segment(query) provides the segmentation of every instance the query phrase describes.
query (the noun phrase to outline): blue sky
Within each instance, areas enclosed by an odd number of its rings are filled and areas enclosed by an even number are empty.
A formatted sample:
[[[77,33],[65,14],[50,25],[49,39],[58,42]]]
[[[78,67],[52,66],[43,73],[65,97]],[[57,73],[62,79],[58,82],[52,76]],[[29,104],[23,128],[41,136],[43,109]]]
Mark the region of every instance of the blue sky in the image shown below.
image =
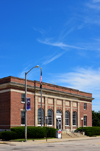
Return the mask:
[[[93,102],[93,110],[98,111],[100,110],[100,0],[83,0],[85,1],[77,0],[73,0],[69,1],[65,0],[35,0],[37,1],[29,0],[1,0],[0,3],[0,66],[0,78],[6,77],[11,75],[16,77],[25,78],[25,73],[31,68],[36,65],[39,65],[43,70],[43,82],[46,82],[59,85],[77,89],[88,92],[93,93],[93,97],[96,99]],[[34,69],[28,74],[27,78],[30,80],[40,80],[40,69]]]

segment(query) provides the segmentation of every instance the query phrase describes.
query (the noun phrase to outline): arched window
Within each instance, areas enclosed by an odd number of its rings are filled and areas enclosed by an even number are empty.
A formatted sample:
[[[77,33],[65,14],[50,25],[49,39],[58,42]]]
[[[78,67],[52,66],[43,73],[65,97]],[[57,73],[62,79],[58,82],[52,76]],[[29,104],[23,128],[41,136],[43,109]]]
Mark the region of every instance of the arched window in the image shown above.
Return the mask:
[[[74,110],[73,113],[73,125],[77,126],[75,125],[77,125],[77,114]]]
[[[59,109],[55,112],[57,113],[61,113],[61,110]]]
[[[65,111],[65,125],[69,125],[69,111]]]
[[[38,124],[41,124],[41,108],[39,108],[38,111]],[[44,110],[42,108],[42,123],[44,126]]]
[[[53,111],[50,109],[48,109],[48,125],[53,125]]]

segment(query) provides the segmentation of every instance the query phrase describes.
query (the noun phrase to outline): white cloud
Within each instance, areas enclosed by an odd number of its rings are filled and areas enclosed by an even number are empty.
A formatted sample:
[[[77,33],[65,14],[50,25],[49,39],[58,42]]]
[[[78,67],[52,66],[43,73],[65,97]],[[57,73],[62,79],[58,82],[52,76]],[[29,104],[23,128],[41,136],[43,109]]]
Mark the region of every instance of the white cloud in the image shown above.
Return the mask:
[[[79,68],[75,70],[75,71],[62,74],[56,74],[59,76],[54,76],[53,74],[53,78],[52,80],[61,85],[63,85],[63,86],[72,88],[77,89],[81,91],[83,91],[88,92],[93,94],[93,96],[95,99],[93,102],[93,109],[96,110],[100,110],[99,107],[100,109],[99,103],[100,105],[100,67],[98,70],[94,70],[90,68],[90,69]]]
[[[25,64],[26,67],[19,73],[18,77],[23,78],[25,78],[25,72],[26,72],[30,71],[28,70],[31,69],[31,64],[27,65]]]
[[[73,49],[85,49],[83,48],[71,45],[64,44],[63,42],[50,42],[49,39],[47,39],[44,41],[42,41],[38,39],[39,42],[45,44],[53,46],[58,47],[62,49],[72,48]]]
[[[71,72],[64,74],[62,74],[58,77],[60,82],[65,83],[63,84],[68,84],[70,86],[74,88],[79,88],[77,89],[89,91],[96,89],[94,90],[100,90],[100,69],[99,69],[96,71],[97,70],[87,69],[80,68],[74,71],[75,72]]]
[[[47,60],[42,64],[45,65],[55,60],[64,54],[65,52],[58,54]]]
[[[93,3],[97,3],[100,2],[100,0],[92,0]]]
[[[37,28],[33,27],[34,30],[40,32],[38,33],[44,34],[45,32],[45,30],[40,28]]]
[[[61,40],[62,40],[69,34],[74,31],[75,27],[73,27],[68,30],[68,26],[67,29],[65,28],[62,30],[58,39]]]
[[[87,3],[87,6],[92,9],[99,10],[100,10],[100,5],[96,4]]]

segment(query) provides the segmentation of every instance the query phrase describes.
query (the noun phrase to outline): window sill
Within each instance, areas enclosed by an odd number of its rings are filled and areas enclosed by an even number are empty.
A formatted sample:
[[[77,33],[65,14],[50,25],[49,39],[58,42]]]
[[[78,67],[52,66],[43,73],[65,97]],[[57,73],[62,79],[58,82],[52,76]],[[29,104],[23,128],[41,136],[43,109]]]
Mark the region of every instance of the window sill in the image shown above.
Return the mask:
[[[38,126],[41,126],[41,124],[38,124]],[[43,123],[42,126],[44,126]]]
[[[25,124],[21,124],[21,126],[25,126]]]
[[[23,104],[25,104],[25,102],[20,102]]]

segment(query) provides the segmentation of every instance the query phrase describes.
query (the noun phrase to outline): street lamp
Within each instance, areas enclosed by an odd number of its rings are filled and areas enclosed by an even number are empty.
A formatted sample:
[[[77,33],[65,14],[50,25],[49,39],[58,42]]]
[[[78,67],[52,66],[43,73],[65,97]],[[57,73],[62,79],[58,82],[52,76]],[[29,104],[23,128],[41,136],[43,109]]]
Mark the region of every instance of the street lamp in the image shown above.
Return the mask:
[[[33,67],[27,72],[25,72],[25,143],[27,140],[27,74],[34,68],[39,68],[39,65],[38,65],[34,67]]]
[[[82,124],[82,133],[83,131],[83,118],[81,118]]]

